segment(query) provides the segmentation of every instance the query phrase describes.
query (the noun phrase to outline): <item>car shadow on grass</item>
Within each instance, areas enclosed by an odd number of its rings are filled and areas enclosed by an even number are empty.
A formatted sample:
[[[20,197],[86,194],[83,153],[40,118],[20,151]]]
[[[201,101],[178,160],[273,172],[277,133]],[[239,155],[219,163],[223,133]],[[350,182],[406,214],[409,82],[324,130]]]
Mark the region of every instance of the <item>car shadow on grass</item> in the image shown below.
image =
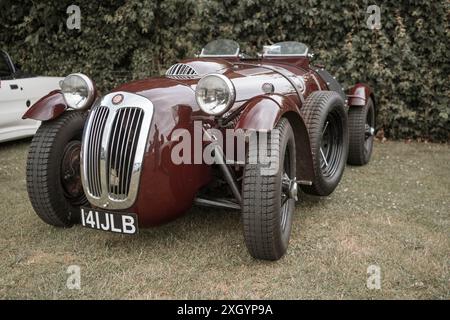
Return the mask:
[[[206,256],[214,256],[218,259],[225,256],[232,256],[237,258],[235,262],[244,264],[255,263],[260,263],[264,264],[268,262],[254,260],[249,255],[244,244],[243,229],[240,211],[194,206],[183,216],[167,224],[139,230],[138,234],[134,236],[121,235],[90,230],[85,231],[97,240],[100,247],[119,248],[126,251],[145,247],[145,253],[158,255],[164,252],[167,257],[178,256],[184,251],[191,252],[197,252]],[[296,223],[303,224],[303,220],[314,213],[311,208],[323,202],[324,198],[308,196],[301,193],[301,200],[296,207]]]

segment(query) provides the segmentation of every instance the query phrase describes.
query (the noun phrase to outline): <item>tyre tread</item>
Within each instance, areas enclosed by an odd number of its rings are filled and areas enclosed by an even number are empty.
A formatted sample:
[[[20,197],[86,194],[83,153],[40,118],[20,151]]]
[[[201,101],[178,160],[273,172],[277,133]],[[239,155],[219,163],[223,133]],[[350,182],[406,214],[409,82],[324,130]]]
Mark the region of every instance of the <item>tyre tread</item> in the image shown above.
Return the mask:
[[[57,199],[58,193],[54,188],[51,180],[49,176],[50,171],[55,172],[60,169],[51,161],[52,155],[55,151],[55,142],[62,129],[66,127],[68,124],[77,119],[85,121],[85,114],[80,112],[72,111],[65,113],[57,119],[47,122],[43,122],[34,136],[30,145],[27,160],[26,174],[27,188],[28,195],[33,208],[37,214],[44,222],[57,227],[68,227],[72,226],[72,222],[70,218],[70,213],[61,211],[67,208],[61,208],[61,199]]]
[[[267,260],[278,260],[286,251],[281,249],[279,244],[280,240],[277,230],[279,227],[279,207],[278,209],[276,190],[280,184],[278,174],[261,176],[261,164],[247,164],[244,171],[243,186],[243,197],[242,212],[245,243],[251,255],[255,258]],[[280,133],[280,140],[274,143],[270,140],[270,147],[269,154],[273,151],[278,150],[281,139],[286,133],[288,129],[292,130],[287,119],[281,119],[277,127]]]

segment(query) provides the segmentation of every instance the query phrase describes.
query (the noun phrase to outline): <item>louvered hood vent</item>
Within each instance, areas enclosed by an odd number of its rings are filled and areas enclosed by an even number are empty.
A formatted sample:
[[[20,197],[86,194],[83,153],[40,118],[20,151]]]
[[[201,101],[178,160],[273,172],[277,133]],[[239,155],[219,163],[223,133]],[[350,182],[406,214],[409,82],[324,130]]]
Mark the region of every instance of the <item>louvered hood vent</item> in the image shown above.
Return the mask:
[[[198,75],[197,71],[192,67],[186,64],[180,63],[178,63],[173,65],[167,70],[166,75],[166,76],[171,77],[183,79],[187,79],[192,78]]]

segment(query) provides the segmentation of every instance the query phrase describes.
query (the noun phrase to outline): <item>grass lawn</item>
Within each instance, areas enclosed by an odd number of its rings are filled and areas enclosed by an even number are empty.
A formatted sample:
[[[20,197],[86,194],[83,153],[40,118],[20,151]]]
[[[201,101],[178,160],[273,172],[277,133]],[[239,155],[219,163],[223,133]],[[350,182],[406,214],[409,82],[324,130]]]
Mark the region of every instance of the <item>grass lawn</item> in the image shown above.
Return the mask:
[[[26,156],[29,140],[0,144],[0,298],[54,299],[77,298],[85,299],[92,298],[108,299],[199,298],[240,299],[265,298],[286,299],[421,298],[450,299],[450,147],[446,145],[394,142],[376,143],[372,163],[364,167],[347,167],[342,183],[329,198],[315,198],[302,195],[294,219],[290,245],[287,255],[278,262],[263,262],[252,259],[247,252],[243,240],[239,214],[211,209],[192,208],[186,216],[165,226],[144,230],[134,237],[118,235],[85,229],[78,226],[64,230],[51,227],[43,223],[33,212],[26,193],[25,172]],[[71,265],[79,265],[81,269],[81,290],[70,290],[66,287],[67,269]],[[372,264],[381,269],[381,289],[369,290],[366,285],[368,276],[367,269]]]

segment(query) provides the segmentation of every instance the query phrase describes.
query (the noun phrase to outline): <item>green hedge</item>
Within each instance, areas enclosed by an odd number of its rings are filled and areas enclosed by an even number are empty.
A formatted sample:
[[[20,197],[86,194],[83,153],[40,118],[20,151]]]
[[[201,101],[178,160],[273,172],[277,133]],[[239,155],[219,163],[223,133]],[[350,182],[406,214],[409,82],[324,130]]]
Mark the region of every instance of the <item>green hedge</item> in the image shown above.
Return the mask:
[[[247,52],[257,52],[263,45],[283,40],[297,40],[308,44],[316,54],[316,63],[326,65],[346,87],[360,81],[369,83],[375,90],[380,112],[378,122],[389,138],[409,138],[422,137],[435,140],[448,140],[450,124],[449,47],[449,2],[445,0],[431,1],[402,1],[383,2],[346,0],[337,2],[313,0],[304,1],[292,0],[185,0],[141,1],[135,0],[77,1],[82,13],[81,30],[67,30],[66,25],[66,9],[73,1],[17,1],[2,0],[0,6],[0,43],[24,69],[42,74],[61,75],[76,71],[82,71],[92,76],[104,91],[124,81],[160,74],[172,63],[182,58],[192,56],[209,40],[219,37],[236,39]],[[372,31],[366,25],[368,5],[377,4],[381,7],[381,29]]]

